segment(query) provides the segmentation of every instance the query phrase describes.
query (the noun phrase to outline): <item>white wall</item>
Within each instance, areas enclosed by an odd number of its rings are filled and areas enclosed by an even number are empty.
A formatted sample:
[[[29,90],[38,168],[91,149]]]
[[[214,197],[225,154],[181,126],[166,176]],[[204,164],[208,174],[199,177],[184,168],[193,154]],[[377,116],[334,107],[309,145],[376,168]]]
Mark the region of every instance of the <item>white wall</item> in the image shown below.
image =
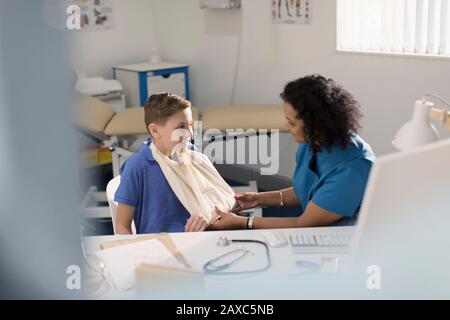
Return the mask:
[[[111,79],[113,75],[112,70],[112,65],[140,62],[149,60],[153,48],[156,44],[154,33],[152,27],[153,23],[152,8],[152,2],[149,0],[113,0],[113,29],[103,31],[71,32],[70,34],[71,40],[75,47],[73,51],[74,57],[74,67],[85,71],[88,76],[102,76]]]
[[[235,67],[239,33],[241,28],[242,14],[241,10],[212,10],[204,11],[200,9],[198,0],[152,0],[155,13],[154,28],[158,38],[159,48],[165,60],[189,63],[191,67],[190,73],[192,99],[195,105],[201,107],[208,105],[230,104],[230,96]]]
[[[200,107],[211,105],[229,104],[230,100],[240,31],[242,29],[241,53],[234,104],[280,103],[278,95],[287,81],[312,73],[320,73],[336,80],[357,97],[361,104],[364,115],[362,135],[371,144],[378,155],[394,151],[390,144],[398,127],[410,117],[414,101],[425,93],[434,92],[450,99],[450,60],[440,60],[340,53],[335,51],[336,34],[336,4],[334,0],[314,1],[313,24],[309,26],[271,24],[270,0],[243,0],[243,9],[234,11],[222,10],[199,10],[198,0],[152,0],[155,14],[154,27],[162,54],[165,59],[189,63],[191,67],[192,95],[194,104]],[[440,130],[446,138],[450,136],[446,130]]]
[[[273,24],[271,20],[271,0],[243,0],[242,10],[200,10],[198,0],[114,0],[114,30],[73,34],[76,45],[77,64],[91,75],[112,76],[111,66],[117,64],[140,62],[148,59],[153,47],[157,47],[165,60],[190,64],[191,95],[194,105],[202,108],[206,106],[234,104],[281,103],[279,95],[287,81],[312,73],[320,73],[337,81],[358,98],[364,114],[362,135],[372,146],[378,155],[394,152],[391,142],[396,131],[411,115],[414,102],[425,93],[434,92],[450,99],[450,59],[446,60],[339,53],[335,51],[336,33],[336,4],[334,0],[314,1],[313,22],[311,26]],[[293,155],[296,146],[285,136],[280,146],[282,175],[290,176],[294,165]],[[240,52],[235,94],[232,100],[232,91],[238,52]],[[450,138],[450,133],[440,128],[441,135]]]

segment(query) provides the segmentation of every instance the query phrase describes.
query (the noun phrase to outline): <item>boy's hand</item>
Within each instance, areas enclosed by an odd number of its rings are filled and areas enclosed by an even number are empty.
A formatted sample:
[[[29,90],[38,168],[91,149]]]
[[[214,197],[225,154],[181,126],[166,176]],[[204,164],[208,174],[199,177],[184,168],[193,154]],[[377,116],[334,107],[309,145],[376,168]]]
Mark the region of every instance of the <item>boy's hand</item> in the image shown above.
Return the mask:
[[[220,210],[217,206],[215,206],[215,210],[218,216],[210,225],[211,229],[245,229],[247,226],[247,219],[249,218],[239,216],[231,212],[224,212]]]
[[[185,232],[193,232],[204,231],[208,225],[208,222],[206,218],[202,215],[192,215],[188,220],[185,226]]]

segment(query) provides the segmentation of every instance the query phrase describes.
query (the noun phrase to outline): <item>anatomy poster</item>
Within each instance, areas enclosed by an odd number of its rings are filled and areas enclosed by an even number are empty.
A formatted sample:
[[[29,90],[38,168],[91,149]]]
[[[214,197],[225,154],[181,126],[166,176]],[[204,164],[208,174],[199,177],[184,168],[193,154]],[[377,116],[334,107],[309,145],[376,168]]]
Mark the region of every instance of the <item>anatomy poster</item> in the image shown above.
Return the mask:
[[[311,24],[312,20],[312,4],[313,0],[272,0],[272,18],[274,23],[297,24]]]
[[[73,4],[80,6],[81,22],[81,30],[93,30],[91,31],[111,29],[113,25],[112,22],[112,15],[113,11],[112,4],[112,0],[73,0]]]

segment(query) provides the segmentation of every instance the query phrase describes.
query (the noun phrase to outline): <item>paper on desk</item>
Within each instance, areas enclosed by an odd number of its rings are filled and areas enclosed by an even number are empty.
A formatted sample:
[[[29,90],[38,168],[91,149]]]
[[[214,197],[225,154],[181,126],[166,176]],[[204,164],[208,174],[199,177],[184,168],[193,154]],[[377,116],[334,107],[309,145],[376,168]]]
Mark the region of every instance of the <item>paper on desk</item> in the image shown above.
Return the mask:
[[[105,266],[107,272],[113,283],[118,290],[124,290],[132,288],[135,283],[135,268],[143,263],[161,264],[161,265],[185,268],[185,266],[178,262],[175,258],[159,240],[153,239],[149,240],[118,246],[96,252],[97,257],[101,259]]]

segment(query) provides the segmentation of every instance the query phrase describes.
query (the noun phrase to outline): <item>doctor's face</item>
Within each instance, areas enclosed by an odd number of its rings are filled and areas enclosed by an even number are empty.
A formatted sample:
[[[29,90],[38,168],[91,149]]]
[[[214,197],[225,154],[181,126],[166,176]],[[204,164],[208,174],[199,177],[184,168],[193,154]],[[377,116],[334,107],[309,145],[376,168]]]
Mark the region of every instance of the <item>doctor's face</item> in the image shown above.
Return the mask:
[[[304,124],[303,120],[297,118],[297,114],[295,110],[292,106],[292,105],[286,102],[285,101],[283,108],[284,108],[284,112],[285,118],[287,122],[287,127],[293,138],[295,142],[300,143],[305,143],[304,130],[303,132]]]

